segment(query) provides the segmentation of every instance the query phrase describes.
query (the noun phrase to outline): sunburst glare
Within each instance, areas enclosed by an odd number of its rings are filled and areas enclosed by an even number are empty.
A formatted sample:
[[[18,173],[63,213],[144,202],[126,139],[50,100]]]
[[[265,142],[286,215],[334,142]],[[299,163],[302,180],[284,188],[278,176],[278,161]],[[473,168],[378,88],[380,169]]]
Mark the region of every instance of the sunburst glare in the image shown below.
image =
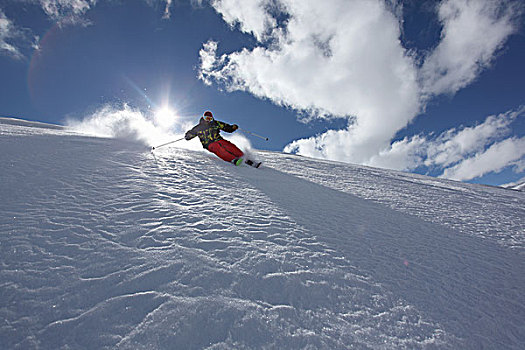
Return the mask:
[[[162,106],[162,107],[155,111],[154,114],[154,123],[158,126],[162,128],[167,129],[173,127],[177,119],[177,117],[176,113],[173,109],[168,106]]]

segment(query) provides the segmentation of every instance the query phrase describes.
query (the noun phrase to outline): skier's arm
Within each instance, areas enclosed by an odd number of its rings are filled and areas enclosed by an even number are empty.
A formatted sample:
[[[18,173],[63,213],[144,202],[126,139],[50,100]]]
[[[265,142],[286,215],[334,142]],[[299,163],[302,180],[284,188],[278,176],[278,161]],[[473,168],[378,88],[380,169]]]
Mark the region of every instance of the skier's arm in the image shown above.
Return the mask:
[[[238,129],[238,126],[235,124],[231,125],[223,122],[218,122],[220,129],[225,131],[226,132],[231,133]]]
[[[197,125],[190,130],[186,132],[185,137],[186,140],[190,140],[197,136],[198,132],[197,129],[199,125]]]

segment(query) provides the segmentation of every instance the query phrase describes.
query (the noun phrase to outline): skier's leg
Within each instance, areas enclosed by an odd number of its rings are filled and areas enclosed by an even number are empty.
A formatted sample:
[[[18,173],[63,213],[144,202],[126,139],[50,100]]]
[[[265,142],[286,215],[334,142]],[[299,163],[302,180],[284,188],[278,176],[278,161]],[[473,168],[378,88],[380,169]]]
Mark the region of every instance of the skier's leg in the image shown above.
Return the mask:
[[[223,140],[225,139],[219,141],[222,146],[230,153],[232,154],[237,158],[242,157],[244,154],[236,145],[227,140]]]
[[[243,156],[243,152],[239,149],[232,143],[224,139],[214,142],[208,146],[208,150],[215,154],[222,159],[228,162],[232,162],[235,159],[237,159]]]
[[[231,162],[235,164],[237,166],[241,164],[242,164],[243,160],[244,154],[237,146],[230,142],[226,140],[220,140],[223,142],[221,143],[228,152],[234,155],[235,155],[235,157]]]

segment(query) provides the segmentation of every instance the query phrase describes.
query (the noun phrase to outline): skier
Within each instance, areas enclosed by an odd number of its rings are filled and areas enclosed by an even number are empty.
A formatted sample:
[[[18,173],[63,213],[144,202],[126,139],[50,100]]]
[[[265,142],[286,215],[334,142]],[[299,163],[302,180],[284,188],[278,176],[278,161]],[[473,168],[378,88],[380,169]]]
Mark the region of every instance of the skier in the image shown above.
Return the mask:
[[[227,140],[223,139],[220,134],[220,130],[231,133],[239,128],[236,124],[231,125],[214,119],[211,111],[206,111],[200,119],[198,124],[185,133],[185,140],[190,140],[197,136],[198,136],[203,147],[227,162],[231,162],[236,165],[242,165],[244,153],[235,145]],[[247,160],[248,165],[253,165],[253,162]]]

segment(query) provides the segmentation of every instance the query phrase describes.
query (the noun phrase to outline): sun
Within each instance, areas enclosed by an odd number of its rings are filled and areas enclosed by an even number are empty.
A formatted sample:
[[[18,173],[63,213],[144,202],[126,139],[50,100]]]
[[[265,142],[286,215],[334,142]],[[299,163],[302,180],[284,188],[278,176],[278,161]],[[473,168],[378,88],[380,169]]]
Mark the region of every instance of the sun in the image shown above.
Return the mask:
[[[175,111],[169,107],[168,106],[164,106],[155,111],[154,116],[154,120],[155,124],[163,128],[168,128],[172,127],[175,123],[177,119],[177,116]]]

